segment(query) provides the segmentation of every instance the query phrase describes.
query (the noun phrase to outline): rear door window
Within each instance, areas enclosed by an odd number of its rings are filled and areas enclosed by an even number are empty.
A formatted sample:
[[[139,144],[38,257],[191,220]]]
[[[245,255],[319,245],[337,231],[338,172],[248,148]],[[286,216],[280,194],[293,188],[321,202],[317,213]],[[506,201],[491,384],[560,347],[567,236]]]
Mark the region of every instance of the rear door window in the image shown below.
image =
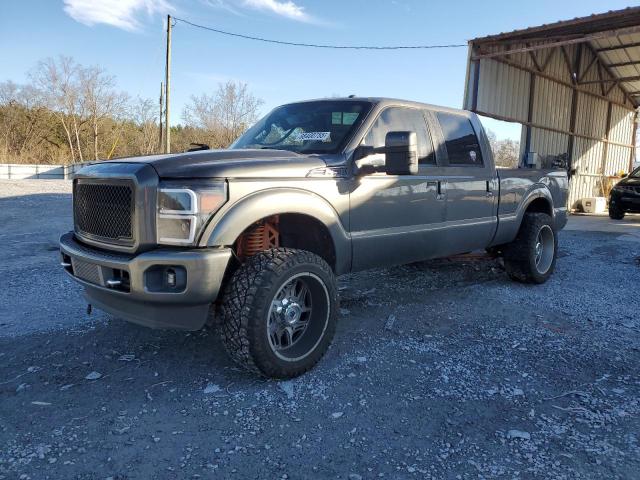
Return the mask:
[[[446,149],[448,154],[449,164],[453,166],[474,166],[483,167],[483,162],[482,155],[479,142],[477,136],[469,119],[465,116],[452,114],[441,112],[437,112],[437,117],[441,127],[444,136]]]
[[[436,158],[432,140],[428,130],[424,116],[421,110],[410,108],[391,107],[384,110],[376,120],[363,140],[362,144],[367,146],[382,147],[385,145],[385,138],[387,133],[393,131],[412,131],[416,133],[418,145],[418,152],[419,164],[424,165],[436,165]]]

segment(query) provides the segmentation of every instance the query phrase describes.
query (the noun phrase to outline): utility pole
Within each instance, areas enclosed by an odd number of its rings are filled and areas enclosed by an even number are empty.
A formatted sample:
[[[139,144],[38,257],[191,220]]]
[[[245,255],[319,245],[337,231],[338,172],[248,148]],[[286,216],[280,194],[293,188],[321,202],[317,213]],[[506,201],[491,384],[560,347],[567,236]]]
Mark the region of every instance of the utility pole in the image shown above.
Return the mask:
[[[165,99],[165,153],[170,153],[170,79],[171,57],[171,36],[172,20],[170,15],[167,15],[167,33],[166,58]]]
[[[158,152],[161,152],[163,148],[163,126],[164,104],[164,85],[162,81],[160,86],[159,107],[159,127],[158,148]]]

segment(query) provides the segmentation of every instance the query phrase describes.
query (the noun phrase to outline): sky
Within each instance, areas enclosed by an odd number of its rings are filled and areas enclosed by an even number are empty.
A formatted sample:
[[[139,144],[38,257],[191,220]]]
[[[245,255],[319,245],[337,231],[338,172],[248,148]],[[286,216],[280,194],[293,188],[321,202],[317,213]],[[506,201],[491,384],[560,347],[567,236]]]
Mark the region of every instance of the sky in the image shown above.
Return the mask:
[[[286,41],[340,45],[397,45],[464,44],[471,38],[632,6],[633,2],[614,0],[545,0],[529,1],[463,0],[442,2],[420,0],[42,0],[5,0],[0,6],[0,81],[26,82],[28,73],[40,59],[61,55],[70,56],[83,65],[100,65],[117,78],[118,87],[133,96],[157,99],[164,71],[166,14],[196,23],[231,32]],[[340,95],[388,96],[460,108],[462,104],[467,56],[467,48],[388,51],[326,50],[267,44],[216,34],[177,21],[172,36],[171,124],[181,123],[181,111],[191,95],[214,92],[220,82],[231,80],[247,83],[251,92],[263,100],[262,114],[280,104],[299,100]],[[490,120],[486,125],[502,137],[519,138],[520,126]]]

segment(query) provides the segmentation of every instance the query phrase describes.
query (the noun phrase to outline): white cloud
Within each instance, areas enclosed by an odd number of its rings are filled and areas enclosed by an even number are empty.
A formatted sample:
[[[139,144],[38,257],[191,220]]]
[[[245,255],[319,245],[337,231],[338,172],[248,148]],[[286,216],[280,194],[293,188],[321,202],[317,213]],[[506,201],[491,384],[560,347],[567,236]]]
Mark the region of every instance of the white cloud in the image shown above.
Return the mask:
[[[64,0],[64,9],[67,14],[75,20],[86,25],[91,26],[97,24],[105,24],[114,26],[129,31],[134,31],[140,29],[140,23],[137,17],[142,13],[146,13],[149,16],[158,13],[168,13],[174,10],[166,0]]]
[[[317,19],[308,14],[303,7],[290,0],[202,0],[203,3],[211,7],[221,9],[237,15],[243,15],[242,10],[250,10],[266,12],[297,21],[313,23],[317,23]]]
[[[237,9],[232,6],[225,0],[201,0],[204,4],[210,7],[221,9],[227,11],[236,15],[242,15]]]
[[[285,1],[271,0],[243,0],[243,4],[247,7],[258,10],[267,11],[290,19],[307,22],[312,20],[310,16],[305,12],[304,7],[298,5],[290,0]]]

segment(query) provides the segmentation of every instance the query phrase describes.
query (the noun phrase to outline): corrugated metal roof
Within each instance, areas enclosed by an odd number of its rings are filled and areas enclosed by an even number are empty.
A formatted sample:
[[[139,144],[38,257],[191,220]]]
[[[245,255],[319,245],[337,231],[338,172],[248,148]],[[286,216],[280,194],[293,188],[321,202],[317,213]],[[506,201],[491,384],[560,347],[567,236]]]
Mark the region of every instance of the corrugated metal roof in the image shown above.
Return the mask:
[[[640,7],[630,7],[625,9],[587,16],[478,38],[469,42],[475,46],[493,47],[506,44],[535,45],[545,48],[545,44],[556,44],[564,42],[569,44],[586,42],[601,60],[604,70],[602,77],[583,79],[580,85],[597,86],[607,92],[617,84],[628,94],[634,106],[640,105]]]
[[[473,39],[472,43],[499,41],[517,41],[537,39],[552,39],[556,37],[565,37],[571,35],[579,36],[602,31],[615,30],[636,26],[640,24],[640,7],[627,7],[629,8],[598,14],[594,14],[587,16],[526,28]]]

